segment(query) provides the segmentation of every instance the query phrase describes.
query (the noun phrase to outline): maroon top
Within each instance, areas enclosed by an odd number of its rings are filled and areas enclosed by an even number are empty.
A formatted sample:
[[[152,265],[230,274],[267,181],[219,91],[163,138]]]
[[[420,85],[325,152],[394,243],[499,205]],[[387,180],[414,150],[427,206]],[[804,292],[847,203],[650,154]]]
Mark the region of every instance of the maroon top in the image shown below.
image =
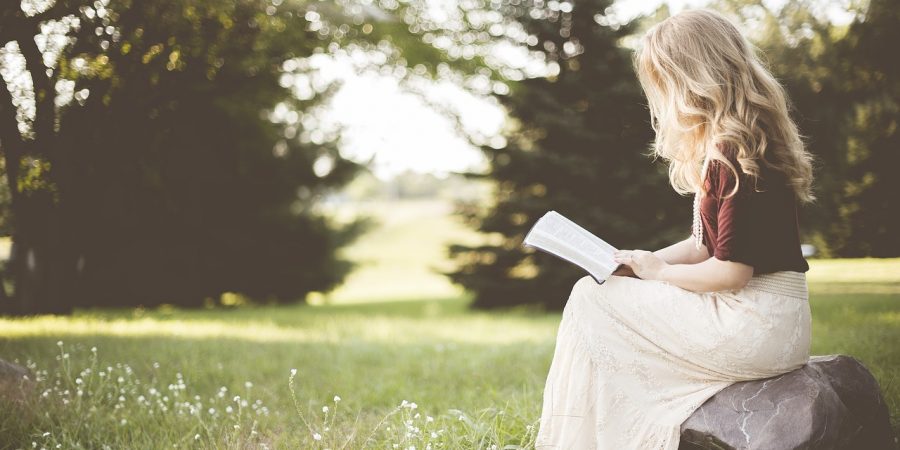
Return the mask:
[[[754,267],[754,274],[760,274],[781,271],[807,272],[809,267],[801,252],[796,197],[791,187],[787,185],[780,174],[767,172],[765,167],[760,168],[764,178],[760,178],[757,187],[761,192],[754,191],[754,182],[744,173],[736,159],[736,152],[723,147],[719,147],[740,174],[741,180],[737,193],[725,199],[735,186],[734,174],[726,165],[717,160],[709,160],[705,182],[707,195],[701,197],[700,212],[703,229],[703,240],[709,254],[719,259],[745,263]]]

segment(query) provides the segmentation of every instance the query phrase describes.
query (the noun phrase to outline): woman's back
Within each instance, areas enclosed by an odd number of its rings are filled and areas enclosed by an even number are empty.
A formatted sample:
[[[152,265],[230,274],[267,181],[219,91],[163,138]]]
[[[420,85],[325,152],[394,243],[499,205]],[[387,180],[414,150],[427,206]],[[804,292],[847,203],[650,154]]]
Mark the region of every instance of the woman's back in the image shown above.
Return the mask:
[[[803,258],[801,249],[796,195],[780,174],[760,164],[762,172],[755,187],[752,179],[742,172],[737,192],[729,197],[735,186],[735,177],[731,169],[718,160],[710,160],[703,190],[708,194],[701,197],[700,213],[703,230],[703,242],[710,255],[722,260],[742,262],[754,267],[754,275],[782,271],[807,272],[809,268],[807,261]],[[725,146],[719,146],[721,152],[739,172],[741,167],[734,151]]]

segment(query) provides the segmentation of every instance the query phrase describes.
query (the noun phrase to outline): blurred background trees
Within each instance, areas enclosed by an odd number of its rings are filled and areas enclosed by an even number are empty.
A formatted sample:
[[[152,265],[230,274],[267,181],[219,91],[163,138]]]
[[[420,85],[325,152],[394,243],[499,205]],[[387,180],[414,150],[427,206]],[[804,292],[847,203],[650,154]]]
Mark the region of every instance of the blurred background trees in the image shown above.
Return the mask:
[[[479,242],[456,240],[445,247],[457,269],[441,271],[475,296],[473,306],[484,308],[525,303],[560,309],[581,269],[520,246],[527,229],[547,210],[559,211],[621,248],[657,249],[689,234],[690,199],[677,196],[668,185],[664,164],[648,157],[652,133],[644,100],[630,61],[635,36],[670,13],[666,6],[633,21],[619,17],[614,1],[467,0],[445,4],[432,1],[154,0],[15,0],[0,6],[0,162],[6,182],[0,188],[0,233],[11,235],[12,248],[0,281],[0,313],[66,312],[77,306],[174,304],[192,306],[218,302],[225,292],[261,301],[301,301],[311,292],[327,292],[345,281],[355,263],[340,253],[371,224],[363,219],[336,222],[319,208],[330,198],[374,195],[422,199],[448,192],[473,192],[456,177],[439,178],[408,172],[387,181],[375,179],[365,163],[342,157],[344,130],[325,127],[316,114],[340,86],[326,80],[316,58],[341,56],[380,75],[394,77],[446,117],[486,158],[487,170],[467,172],[469,179],[493,185],[489,201],[472,194],[457,203],[457,216],[485,238]],[[772,70],[788,89],[797,122],[817,160],[817,203],[802,209],[803,241],[815,245],[821,257],[899,255],[897,197],[898,177],[889,172],[898,166],[898,60],[888,53],[900,43],[900,11],[889,1],[793,0],[775,7],[759,0],[717,0],[708,5],[733,17],[764,54]],[[498,103],[506,115],[503,130],[494,136],[471,130],[473,119],[430,95],[427,84],[438,79]],[[825,11],[842,7],[856,19],[836,25]]]
[[[65,312],[76,306],[177,304],[196,307],[229,291],[268,301],[298,301],[311,291],[333,289],[353,266],[336,254],[365,228],[362,220],[338,226],[312,210],[324,193],[351,180],[359,167],[337,153],[338,136],[303,129],[304,113],[329,95],[329,86],[296,96],[294,78],[304,75],[303,57],[343,47],[373,48],[386,34],[402,44],[405,28],[389,21],[364,29],[346,25],[371,20],[364,10],[347,10],[340,5],[324,4],[316,11],[306,5],[257,0],[63,1],[54,2],[6,2],[0,11],[4,84],[0,82],[0,143],[4,156],[12,250],[3,273],[6,283],[0,308],[13,313]],[[429,46],[414,43],[404,46],[424,59],[439,53]],[[383,45],[384,65],[398,64],[399,53]]]

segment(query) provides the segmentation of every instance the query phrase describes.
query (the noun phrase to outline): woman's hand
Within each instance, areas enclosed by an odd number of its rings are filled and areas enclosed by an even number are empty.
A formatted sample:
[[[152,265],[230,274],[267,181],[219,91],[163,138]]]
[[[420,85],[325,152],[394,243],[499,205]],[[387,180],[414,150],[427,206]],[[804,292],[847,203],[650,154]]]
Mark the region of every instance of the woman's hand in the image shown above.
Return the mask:
[[[629,267],[640,279],[657,280],[661,279],[661,273],[668,264],[661,258],[652,252],[643,250],[619,250],[614,253],[614,260]]]
[[[622,264],[612,272],[611,275],[615,275],[619,276],[628,277],[639,278],[629,266]]]

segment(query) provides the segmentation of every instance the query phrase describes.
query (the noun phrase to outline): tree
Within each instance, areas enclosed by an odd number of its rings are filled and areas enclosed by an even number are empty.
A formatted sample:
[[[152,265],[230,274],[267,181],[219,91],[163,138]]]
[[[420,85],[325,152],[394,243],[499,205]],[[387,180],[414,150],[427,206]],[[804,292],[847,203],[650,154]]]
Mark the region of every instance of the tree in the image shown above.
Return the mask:
[[[480,58],[453,56],[427,42],[422,33],[456,35],[427,19],[423,2],[286,2],[266,0],[163,0],[148,2],[129,0],[61,0],[51,2],[25,0],[0,6],[0,73],[0,146],[5,162],[13,253],[3,275],[11,280],[12,294],[0,288],[0,311],[20,313],[65,312],[78,305],[199,304],[228,290],[264,300],[295,301],[311,290],[327,291],[341,281],[352,265],[335,254],[365,228],[366,220],[339,227],[315,212],[316,202],[329,190],[344,185],[360,168],[337,153],[339,134],[316,129],[311,116],[335,86],[297,95],[296,80],[309,79],[302,66],[309,56],[353,50],[377,56],[361,70],[384,69],[425,78],[441,71],[474,70]]]
[[[490,237],[490,242],[480,246],[451,245],[448,250],[461,267],[447,275],[476,294],[472,307],[487,308],[530,303],[561,310],[575,280],[585,273],[579,268],[542,253],[524,249],[520,244],[531,225],[548,210],[556,210],[620,248],[659,248],[687,236],[690,231],[690,200],[678,196],[668,185],[665,166],[653,163],[648,156],[652,131],[643,95],[632,67],[630,51],[619,42],[632,33],[636,24],[618,24],[604,13],[611,1],[596,0],[577,2],[527,3],[512,12],[532,39],[528,44],[530,49],[544,54],[553,74],[512,83],[510,94],[500,97],[512,120],[505,133],[506,147],[482,146],[491,163],[488,174],[468,176],[491,178],[497,186],[493,205],[460,204],[460,213],[473,226]]]

